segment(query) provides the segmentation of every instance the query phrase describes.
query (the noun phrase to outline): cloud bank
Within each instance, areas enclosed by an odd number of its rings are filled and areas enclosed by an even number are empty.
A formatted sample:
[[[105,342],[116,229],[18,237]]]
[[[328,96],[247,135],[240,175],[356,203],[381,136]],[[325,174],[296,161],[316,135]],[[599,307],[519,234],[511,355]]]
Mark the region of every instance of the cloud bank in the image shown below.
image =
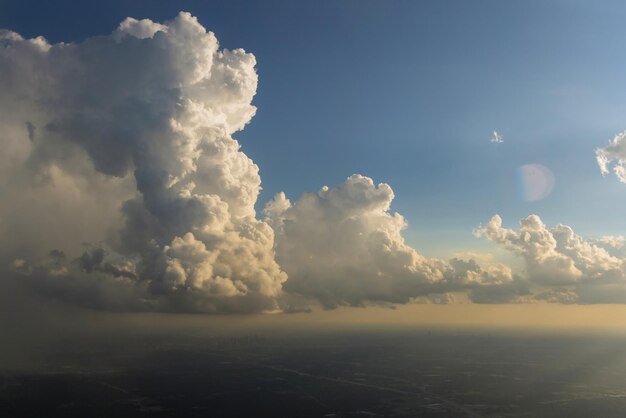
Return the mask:
[[[230,312],[302,311],[314,302],[328,308],[374,304],[423,303],[454,303],[462,293],[475,303],[504,303],[537,300],[564,303],[582,303],[611,300],[625,302],[623,236],[584,240],[563,224],[549,230],[536,215],[523,220],[518,231],[503,228],[498,215],[476,232],[525,259],[527,276],[515,275],[507,265],[471,257],[457,257],[446,261],[425,257],[407,244],[401,234],[407,225],[403,216],[390,210],[394,194],[390,186],[355,173],[341,184],[302,195],[294,204],[281,192],[266,204],[262,220],[254,213],[261,183],[258,168],[232,136],[250,122],[257,109],[251,104],[257,88],[256,58],[242,49],[228,50],[190,14],[182,13],[165,23],[127,18],[109,35],[89,38],[79,43],[51,44],[43,38],[25,39],[15,32],[0,29],[0,134],[3,147],[0,158],[0,272],[39,292],[84,306],[118,311]],[[603,173],[611,161],[616,160],[615,172],[622,178],[623,134],[597,153]]]

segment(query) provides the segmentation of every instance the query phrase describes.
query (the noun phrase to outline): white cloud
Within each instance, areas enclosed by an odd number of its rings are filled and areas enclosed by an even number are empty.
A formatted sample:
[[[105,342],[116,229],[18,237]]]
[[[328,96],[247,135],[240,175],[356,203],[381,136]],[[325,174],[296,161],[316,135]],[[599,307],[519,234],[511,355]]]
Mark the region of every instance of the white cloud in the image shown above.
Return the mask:
[[[33,269],[30,280],[40,280],[48,290],[70,298],[69,282],[84,290],[81,303],[132,310],[141,305],[153,309],[203,311],[244,311],[274,309],[286,276],[274,260],[272,228],[255,218],[254,206],[260,189],[259,169],[242,151],[231,135],[245,126],[257,111],[251,103],[258,84],[254,56],[240,49],[231,51],[220,48],[214,34],[206,31],[189,13],[182,13],[165,24],[128,18],[109,36],[94,37],[77,44],[50,44],[42,38],[26,40],[12,31],[0,31],[0,129],[5,147],[0,160],[0,192],[7,203],[0,211],[0,229],[20,238],[13,240],[4,235],[2,258],[31,259],[28,267],[19,262],[21,270]],[[107,261],[100,252],[93,269],[76,257],[83,241],[107,247]],[[55,257],[55,263],[37,261],[49,248],[58,248],[74,256]],[[118,263],[134,274],[119,275]],[[124,293],[127,297],[106,298],[109,293]]]
[[[417,296],[500,286],[513,280],[510,270],[498,265],[479,266],[474,260],[454,259],[449,262],[423,257],[404,242],[401,232],[407,225],[402,215],[388,212],[394,195],[388,184],[375,185],[369,177],[353,175],[342,185],[304,194],[293,207],[282,193],[265,207],[266,221],[257,220],[254,208],[260,189],[259,169],[242,151],[231,135],[245,126],[257,111],[251,103],[258,84],[254,56],[244,51],[220,49],[216,37],[185,12],[166,24],[128,18],[109,36],[94,37],[77,44],[49,44],[43,37],[27,40],[12,31],[0,32],[0,128],[5,146],[0,158],[0,191],[3,197],[0,220],[2,246],[0,261],[10,263],[33,287],[73,302],[104,309],[218,312],[240,312],[307,309],[303,305],[316,298],[326,306],[370,303],[405,303]],[[275,246],[273,227],[280,236]],[[452,300],[433,295],[434,300]]]
[[[606,147],[596,149],[596,158],[602,174],[604,175],[608,174],[611,166],[615,174],[621,182],[626,183],[626,131],[616,135],[609,143]]]
[[[535,284],[549,287],[547,291],[537,295],[537,299],[567,303],[613,303],[621,298],[617,294],[626,294],[626,259],[612,254],[602,246],[604,240],[612,245],[618,245],[621,240],[616,237],[605,237],[599,244],[597,240],[587,240],[577,234],[568,226],[560,224],[553,228],[548,228],[537,215],[531,215],[521,220],[518,230],[504,228],[500,217],[496,214],[488,223],[475,231],[476,235],[485,237],[524,259],[529,281]]]
[[[576,266],[573,260],[557,250],[557,242],[551,231],[547,229],[538,216],[532,215],[520,221],[520,230],[516,231],[502,227],[502,219],[496,214],[488,223],[475,231],[476,236],[483,236],[495,242],[511,252],[524,257],[529,275],[534,281],[547,284],[560,283],[573,283],[581,279],[582,273]]]
[[[514,280],[512,273],[506,266],[496,265],[481,267],[473,260],[454,259],[449,262],[424,257],[404,242],[402,231],[406,226],[405,219],[399,214],[388,211],[394,195],[390,186],[383,183],[376,185],[370,178],[355,174],[339,185],[331,188],[324,186],[318,193],[304,193],[293,206],[282,192],[266,205],[265,213],[268,222],[275,228],[277,260],[289,276],[284,290],[319,300],[324,306],[353,305],[357,306],[369,303],[405,303],[418,296],[481,288],[489,286],[497,287]]]
[[[504,142],[503,137],[501,134],[494,130],[492,133],[492,138],[491,136],[490,142],[498,144],[500,144]]]
[[[153,38],[156,32],[160,31],[165,32],[168,30],[168,26],[146,19],[138,20],[128,16],[124,21],[122,21],[116,30],[112,34],[113,38],[119,41],[126,36],[130,36],[139,39]]]

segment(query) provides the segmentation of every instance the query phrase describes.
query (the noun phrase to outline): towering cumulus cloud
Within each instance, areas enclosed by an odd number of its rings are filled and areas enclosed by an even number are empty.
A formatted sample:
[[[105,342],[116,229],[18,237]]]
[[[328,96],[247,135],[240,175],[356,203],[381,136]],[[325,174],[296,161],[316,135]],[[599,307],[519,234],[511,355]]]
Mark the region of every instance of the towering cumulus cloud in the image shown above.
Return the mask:
[[[434,295],[432,301],[451,300],[438,295],[448,292],[469,290],[471,295],[485,302],[495,301],[493,297],[503,302],[515,297],[517,292],[510,269],[501,265],[481,267],[473,260],[466,261],[454,259],[449,262],[424,257],[406,244],[401,234],[407,223],[400,214],[388,212],[394,195],[390,186],[386,184],[375,185],[370,178],[354,174],[342,184],[333,188],[323,187],[318,193],[306,193],[293,205],[281,192],[265,208],[266,218],[276,231],[277,259],[289,276],[284,290],[318,300],[328,307],[343,305],[360,305],[371,302],[404,303],[421,295]]]
[[[164,25],[147,20],[125,19],[111,35],[91,38],[77,44],[49,44],[44,38],[24,39],[15,32],[0,31],[0,121],[3,149],[0,164],[0,192],[4,198],[0,213],[2,261],[13,260],[13,268],[43,290],[83,304],[105,308],[198,311],[258,311],[275,309],[286,275],[278,266],[273,253],[274,235],[270,225],[255,218],[254,206],[261,186],[257,168],[231,136],[249,122],[257,110],[251,104],[257,85],[254,56],[240,49],[231,51],[220,48],[216,38],[187,13],[182,13]],[[92,243],[87,248],[79,249],[82,242]]]

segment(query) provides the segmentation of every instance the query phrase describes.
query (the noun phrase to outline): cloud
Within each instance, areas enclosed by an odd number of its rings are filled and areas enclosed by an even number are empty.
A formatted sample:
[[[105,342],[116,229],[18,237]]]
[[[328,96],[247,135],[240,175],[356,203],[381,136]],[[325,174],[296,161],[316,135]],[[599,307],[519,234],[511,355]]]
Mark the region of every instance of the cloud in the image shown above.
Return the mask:
[[[546,301],[550,303],[571,304],[577,303],[579,299],[579,295],[574,291],[570,289],[564,288],[557,288],[555,289],[551,289],[538,293],[534,295],[534,299],[541,301]]]
[[[19,259],[19,270],[30,273],[29,280],[48,292],[90,306],[120,309],[142,309],[223,312],[274,310],[286,275],[274,260],[272,228],[256,218],[254,207],[260,188],[258,168],[242,151],[231,135],[249,123],[257,108],[250,104],[258,86],[254,56],[242,50],[221,50],[214,34],[205,30],[189,13],[181,13],[166,24],[128,18],[110,35],[90,38],[80,43],[49,44],[44,38],[27,39],[7,30],[0,32],[0,129],[6,146],[0,158],[0,193],[7,202],[0,211],[2,259]],[[91,242],[93,247],[81,255],[81,242]]]
[[[608,174],[611,166],[615,174],[621,182],[626,183],[626,131],[616,135],[609,143],[606,147],[596,149],[596,158],[602,175]]]
[[[626,294],[626,259],[612,254],[602,246],[620,245],[621,240],[616,237],[604,237],[599,240],[587,240],[575,233],[570,226],[560,224],[553,228],[548,228],[537,215],[531,215],[520,221],[518,230],[503,228],[501,217],[495,214],[488,223],[474,231],[477,236],[485,237],[524,259],[529,282],[549,288],[546,292],[537,294],[536,299],[564,303],[615,303],[619,300],[626,300],[621,295]]]
[[[407,225],[402,215],[388,212],[394,195],[391,187],[359,175],[350,176],[343,185],[303,195],[293,207],[282,193],[265,206],[266,221],[257,219],[254,207],[261,189],[258,168],[231,136],[250,122],[257,109],[251,104],[258,84],[254,56],[242,50],[221,50],[214,34],[205,30],[189,13],[183,13],[166,23],[127,18],[109,35],[90,38],[80,43],[49,44],[44,38],[25,39],[15,32],[0,31],[0,127],[6,146],[0,158],[0,192],[7,203],[0,208],[1,260],[33,288],[68,301],[99,309],[210,312],[302,311],[312,299],[326,306],[405,303],[418,296],[433,295],[431,300],[450,301],[449,292],[497,287],[514,280],[510,270],[494,264],[482,266],[472,259],[454,259],[449,262],[423,257],[404,242],[401,232]]]
[[[504,142],[503,137],[500,133],[494,130],[492,133],[492,138],[491,136],[490,142],[493,143],[500,144]]]
[[[581,279],[582,273],[571,258],[558,251],[556,239],[552,232],[543,224],[538,216],[532,215],[520,221],[520,227],[519,231],[503,228],[501,217],[495,214],[488,223],[475,231],[475,235],[485,237],[517,255],[524,257],[529,276],[535,281],[546,284],[554,284],[573,283]]]
[[[418,297],[412,299],[411,302],[417,304],[427,304],[444,305],[451,304],[456,302],[456,297],[451,293],[442,293],[438,294],[434,294],[426,296],[422,296]]]
[[[625,237],[618,235],[608,235],[606,236],[602,236],[598,238],[588,238],[587,241],[591,244],[603,249],[609,253],[610,255],[619,259],[626,259],[626,254]]]
[[[447,261],[425,257],[405,242],[402,232],[407,225],[403,216],[390,210],[394,195],[390,186],[356,173],[337,186],[302,195],[294,204],[281,192],[265,206],[263,221],[254,212],[261,184],[258,168],[232,136],[250,122],[257,109],[251,104],[257,88],[256,57],[240,49],[227,50],[188,13],[182,13],[165,23],[127,18],[109,35],[89,38],[79,43],[50,44],[43,38],[25,39],[13,31],[0,30],[0,133],[3,143],[0,164],[0,270],[4,276],[16,276],[31,289],[79,305],[115,311],[221,312],[307,311],[312,302],[328,307],[420,302],[451,303],[463,292],[475,303],[504,303],[528,300],[533,285],[576,289],[577,299],[563,292],[537,296],[546,301],[591,301],[605,298],[596,283],[621,287],[625,262],[617,255],[624,238],[607,236],[595,241],[581,239],[563,224],[549,230],[536,215],[523,220],[519,231],[504,229],[498,216],[476,231],[526,259],[528,278],[517,276],[510,268],[487,257],[462,254]]]
[[[377,185],[369,178],[355,173],[340,185],[330,188],[325,186],[316,193],[304,193],[294,205],[281,193],[268,203],[264,211],[267,221],[276,230],[276,253],[279,263],[290,277],[283,288],[289,292],[318,300],[326,307],[345,305],[360,306],[369,303],[406,303],[416,297],[483,288],[500,286],[515,280],[509,268],[501,265],[481,266],[474,260],[453,259],[449,262],[425,257],[405,243],[401,233],[406,227],[406,221],[399,213],[390,213],[390,205],[394,197],[391,187],[383,183]]]

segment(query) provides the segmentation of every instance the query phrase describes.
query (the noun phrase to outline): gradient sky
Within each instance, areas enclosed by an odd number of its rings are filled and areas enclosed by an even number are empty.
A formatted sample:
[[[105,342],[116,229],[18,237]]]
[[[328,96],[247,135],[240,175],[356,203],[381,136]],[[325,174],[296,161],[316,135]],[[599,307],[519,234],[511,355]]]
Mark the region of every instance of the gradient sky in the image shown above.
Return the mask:
[[[29,37],[43,34],[50,42],[75,41],[108,32],[127,16],[158,21],[169,19],[181,9],[191,11],[205,27],[215,32],[224,48],[243,48],[255,54],[260,81],[254,104],[260,109],[250,125],[237,135],[247,153],[259,166],[264,188],[257,209],[280,190],[293,200],[303,191],[340,183],[352,173],[362,173],[392,186],[396,196],[392,208],[406,216],[410,226],[405,234],[408,242],[427,255],[443,256],[453,251],[490,248],[490,244],[471,235],[471,230],[497,212],[511,227],[522,217],[535,212],[548,224],[566,223],[585,236],[619,234],[626,230],[623,208],[626,203],[626,189],[614,178],[602,178],[592,153],[625,127],[623,101],[626,27],[626,6],[617,1],[594,3],[567,0],[511,2],[489,1],[367,1],[263,2],[225,1],[51,2],[1,1],[0,25]],[[539,162],[553,171],[556,180],[553,192],[541,201],[527,202],[522,198],[517,173],[520,165]],[[496,145],[489,142],[493,129],[503,134],[505,143]]]

